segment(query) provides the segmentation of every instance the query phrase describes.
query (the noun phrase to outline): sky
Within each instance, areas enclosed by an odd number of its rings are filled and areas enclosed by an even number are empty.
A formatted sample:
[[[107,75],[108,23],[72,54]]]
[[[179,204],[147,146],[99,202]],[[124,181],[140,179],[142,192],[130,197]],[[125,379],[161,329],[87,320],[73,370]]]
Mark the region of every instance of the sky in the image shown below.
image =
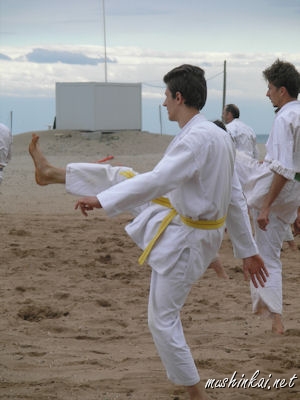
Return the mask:
[[[252,127],[258,135],[269,134],[275,111],[266,95],[267,85],[261,73],[278,58],[291,62],[300,70],[300,0],[163,0],[0,0],[0,121],[11,127],[14,134],[35,130],[44,130],[53,124],[55,113],[55,82],[101,82],[142,83],[142,130],[158,133],[176,134],[179,130],[177,123],[168,121],[166,110],[162,106],[165,88],[162,79],[165,73],[176,66],[185,63],[197,65],[204,69],[208,87],[208,99],[202,113],[209,119],[221,118],[223,100],[224,74],[226,70],[226,103],[236,103],[240,109],[240,118]],[[161,124],[159,116],[160,111],[162,115]]]

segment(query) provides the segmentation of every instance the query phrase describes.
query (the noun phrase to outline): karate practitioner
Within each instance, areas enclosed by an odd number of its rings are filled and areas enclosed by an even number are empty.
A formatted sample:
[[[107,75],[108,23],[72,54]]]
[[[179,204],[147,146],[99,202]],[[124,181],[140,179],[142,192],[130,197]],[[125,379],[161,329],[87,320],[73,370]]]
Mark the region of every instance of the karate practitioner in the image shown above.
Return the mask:
[[[211,262],[216,256],[223,238],[225,217],[227,226],[231,231],[236,255],[243,259],[245,277],[250,276],[254,286],[263,285],[267,278],[267,273],[252,236],[247,212],[247,208],[234,167],[235,148],[230,136],[199,113],[206,101],[206,82],[202,68],[189,65],[182,65],[167,73],[164,78],[166,85],[164,106],[168,109],[169,120],[178,121],[181,131],[170,144],[161,160],[152,171],[138,175],[131,168],[97,164],[69,164],[66,169],[57,168],[49,164],[39,148],[37,136],[33,135],[29,150],[36,166],[36,180],[38,184],[64,183],[68,192],[87,196],[78,200],[75,207],[80,209],[84,215],[95,208],[103,208],[107,215],[115,216],[123,212],[132,212],[135,218],[126,228],[127,232],[143,251],[140,264],[147,260],[152,269],[148,310],[148,323],[158,352],[166,370],[168,378],[175,384],[185,386],[191,400],[208,400],[200,382],[200,378],[190,350],[186,343],[180,318],[180,312],[194,282],[202,276]]]
[[[12,134],[8,127],[0,122],[0,185],[3,179],[3,171],[6,166],[11,159],[12,155]]]
[[[234,104],[227,104],[224,108],[222,117],[226,125],[226,129],[231,135],[235,144],[237,150],[245,152],[247,154],[251,157],[258,159],[259,157],[259,152],[257,146],[256,139],[256,135],[253,129],[242,121],[240,119],[240,111],[238,107]]]
[[[253,210],[255,237],[259,250],[270,276],[263,290],[250,285],[254,312],[260,315],[269,315],[272,319],[272,331],[279,334],[285,332],[282,320],[282,265],[280,259],[282,245],[290,224],[297,222],[297,210],[300,204],[300,103],[297,99],[300,86],[300,75],[294,65],[277,59],[272,65],[263,72],[264,77],[268,83],[268,89],[266,94],[277,109],[273,125],[266,146],[266,155],[262,165],[241,153],[237,153],[236,163],[239,176],[247,199],[248,205]]]

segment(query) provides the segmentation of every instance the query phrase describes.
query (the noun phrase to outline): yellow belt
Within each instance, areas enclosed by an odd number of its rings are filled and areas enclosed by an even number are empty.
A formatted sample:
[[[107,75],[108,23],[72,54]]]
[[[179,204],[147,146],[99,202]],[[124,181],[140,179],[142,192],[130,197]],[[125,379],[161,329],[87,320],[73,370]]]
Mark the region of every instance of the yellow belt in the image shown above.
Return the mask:
[[[145,262],[156,242],[165,230],[175,216],[178,214],[170,202],[168,198],[164,197],[160,197],[152,200],[152,202],[171,209],[170,211],[166,216],[161,222],[157,232],[148,244],[141,255],[138,260],[139,264],[141,265]],[[217,220],[194,220],[188,217],[180,215],[181,221],[185,224],[193,228],[200,229],[208,230],[217,229],[223,226],[225,222],[226,216],[223,217]],[[135,175],[132,171],[128,170],[126,171],[122,171],[119,173],[127,178],[131,178],[135,176]]]

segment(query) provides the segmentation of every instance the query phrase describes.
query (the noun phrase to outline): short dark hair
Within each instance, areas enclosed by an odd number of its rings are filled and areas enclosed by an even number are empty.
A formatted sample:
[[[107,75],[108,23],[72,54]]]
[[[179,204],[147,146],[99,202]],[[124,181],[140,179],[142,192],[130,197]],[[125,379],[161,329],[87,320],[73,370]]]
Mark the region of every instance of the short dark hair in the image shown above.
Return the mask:
[[[215,125],[216,125],[226,131],[227,131],[226,125],[220,120],[218,119],[213,121]]]
[[[234,119],[235,118],[239,118],[240,114],[239,108],[234,104],[227,104],[225,108],[226,111],[231,113]]]
[[[266,80],[278,88],[285,87],[291,97],[297,98],[300,90],[300,75],[299,73],[293,64],[277,59],[271,66],[263,71],[263,75]]]
[[[207,88],[204,70],[199,67],[187,64],[184,64],[169,71],[163,78],[164,82],[167,86],[171,93],[173,98],[175,98],[177,92],[180,92],[184,99],[187,106],[195,108],[201,110],[204,106],[206,102],[207,96]]]

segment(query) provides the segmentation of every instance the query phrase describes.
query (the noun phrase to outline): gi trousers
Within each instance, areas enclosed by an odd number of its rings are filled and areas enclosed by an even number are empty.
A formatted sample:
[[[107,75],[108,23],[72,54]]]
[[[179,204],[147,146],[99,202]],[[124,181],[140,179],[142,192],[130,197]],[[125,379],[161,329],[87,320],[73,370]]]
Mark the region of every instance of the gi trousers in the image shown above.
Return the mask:
[[[203,274],[203,270],[197,274],[192,274],[193,278],[191,280],[191,274],[188,274],[186,268],[186,260],[188,256],[187,252],[182,255],[180,260],[172,270],[168,274],[164,275],[160,274],[152,269],[149,299],[148,314],[148,325],[158,352],[167,373],[168,379],[177,385],[192,386],[199,382],[200,378],[189,347],[186,342],[180,317],[180,312],[182,308],[194,282]]]
[[[273,313],[282,314],[282,264],[280,259],[282,244],[290,225],[284,222],[271,212],[269,216],[269,223],[267,226],[266,231],[261,230],[257,223],[257,218],[259,214],[259,210],[252,210],[254,229],[254,233],[260,256],[261,256],[269,273],[269,276],[263,288],[261,287],[255,288],[250,280],[250,283],[253,311],[258,314],[267,307],[269,313]]]

